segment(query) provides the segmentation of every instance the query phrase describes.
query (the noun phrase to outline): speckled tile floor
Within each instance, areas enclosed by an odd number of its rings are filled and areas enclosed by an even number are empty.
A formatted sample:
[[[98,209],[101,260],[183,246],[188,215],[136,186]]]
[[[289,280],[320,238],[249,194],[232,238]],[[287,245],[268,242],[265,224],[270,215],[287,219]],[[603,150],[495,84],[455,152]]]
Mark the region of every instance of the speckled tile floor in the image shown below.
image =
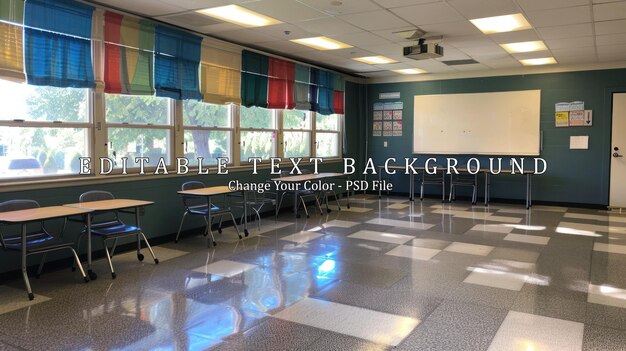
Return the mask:
[[[355,197],[352,208],[297,220],[286,210],[275,220],[271,217],[263,218],[261,230],[254,225],[249,238],[238,241],[232,229],[226,229],[215,248],[207,248],[206,239],[198,233],[155,248],[164,258],[158,266],[148,260],[137,263],[132,252],[114,258],[118,277],[112,281],[105,261],[96,261],[93,269],[101,273],[99,279],[84,285],[78,275],[66,270],[45,273],[40,279],[31,279],[37,299],[29,303],[20,280],[0,282],[0,350],[384,350],[394,348],[400,350],[625,350],[626,338],[626,216],[595,210],[537,206],[527,213],[522,206],[495,204],[487,208],[462,202],[442,205],[437,199],[409,202],[404,198]]]

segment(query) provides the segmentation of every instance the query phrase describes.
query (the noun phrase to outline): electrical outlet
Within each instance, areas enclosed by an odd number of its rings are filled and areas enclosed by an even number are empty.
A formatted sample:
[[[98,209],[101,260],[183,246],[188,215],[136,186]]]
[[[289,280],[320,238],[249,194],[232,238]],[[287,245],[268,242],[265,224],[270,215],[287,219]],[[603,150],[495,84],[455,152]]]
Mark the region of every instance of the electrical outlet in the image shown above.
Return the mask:
[[[383,145],[386,149],[388,146],[388,145],[387,141],[385,141],[384,140]]]

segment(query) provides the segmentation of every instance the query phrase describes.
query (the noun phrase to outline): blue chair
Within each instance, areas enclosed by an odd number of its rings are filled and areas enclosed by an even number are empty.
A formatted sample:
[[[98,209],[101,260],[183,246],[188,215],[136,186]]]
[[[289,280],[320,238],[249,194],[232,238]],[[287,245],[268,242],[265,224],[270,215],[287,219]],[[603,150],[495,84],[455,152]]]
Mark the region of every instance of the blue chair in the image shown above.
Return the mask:
[[[472,187],[472,205],[475,205],[477,202],[477,192],[478,174],[463,173],[457,174],[452,173],[450,179],[450,185],[449,202],[456,200],[456,188],[463,186],[468,187]],[[476,169],[472,169],[473,172]]]
[[[139,227],[125,224],[119,218],[117,210],[97,212],[91,216],[93,216],[91,227],[91,232],[92,236],[101,238],[113,280],[117,277],[112,262],[112,257],[118,239],[131,236],[135,236],[137,241],[137,257],[139,261],[144,261],[144,256],[141,252],[141,238],[145,241],[146,245],[156,265],[160,262],[154,253],[145,235]],[[80,195],[79,203],[115,199],[112,193],[105,191],[97,191],[86,192]],[[113,247],[110,253],[107,242],[111,240],[114,241]],[[86,227],[81,235],[81,239],[86,233]]]
[[[319,196],[318,192],[312,190],[306,189],[299,189],[295,190],[297,203],[296,206],[296,217],[299,218],[300,217],[298,212],[301,203],[303,207],[305,212],[308,219],[310,217],[307,209],[306,200],[309,199],[313,200],[315,204],[316,204],[320,214],[323,215],[323,212],[319,200]],[[294,191],[287,191],[282,193],[277,209],[276,214],[278,216],[278,212],[282,206],[283,199],[287,195],[293,196]],[[281,177],[285,177],[292,176],[289,171],[281,171]],[[300,174],[312,174],[312,171],[307,169],[303,169]]]
[[[424,169],[421,173],[422,175],[420,180],[420,201],[423,201],[424,195],[424,185],[441,185],[442,189],[442,203],[445,202],[445,178],[446,172],[442,170],[442,166],[435,165],[439,170],[434,174],[428,174]]]
[[[215,238],[209,224],[211,218],[219,216],[220,220],[219,219],[218,233],[222,234],[222,224],[224,215],[229,215],[233,221],[233,225],[240,239],[242,238],[232,211],[225,199],[223,205],[219,206],[212,203],[210,204],[211,208],[210,219],[209,216],[209,205],[205,196],[196,196],[182,195],[183,206],[185,207],[185,211],[181,220],[175,241],[176,244],[179,239],[184,221],[187,215],[195,215],[203,217],[207,227],[203,235],[206,236],[210,233],[213,245],[216,246]],[[190,181],[183,184],[181,189],[184,191],[204,188],[207,186],[203,183],[198,181]],[[224,199],[226,198],[224,194]]]
[[[89,281],[81,264],[78,256],[73,247],[73,243],[63,241],[63,234],[67,220],[66,218],[58,238],[49,233],[45,226],[45,222],[41,221],[37,229],[33,231],[27,232],[26,241],[26,256],[40,254],[44,254],[38,268],[36,277],[39,278],[44,265],[47,253],[60,250],[70,250],[74,258],[75,262],[78,266],[85,282]],[[0,230],[0,244],[4,250],[22,252],[22,235],[13,229],[14,234],[4,233]],[[0,203],[0,212],[7,212],[39,208],[40,206],[35,200],[12,200]],[[4,227],[15,227],[18,225],[0,225],[0,229]],[[26,257],[22,257],[22,260],[26,261]],[[28,296],[32,300],[34,296]]]

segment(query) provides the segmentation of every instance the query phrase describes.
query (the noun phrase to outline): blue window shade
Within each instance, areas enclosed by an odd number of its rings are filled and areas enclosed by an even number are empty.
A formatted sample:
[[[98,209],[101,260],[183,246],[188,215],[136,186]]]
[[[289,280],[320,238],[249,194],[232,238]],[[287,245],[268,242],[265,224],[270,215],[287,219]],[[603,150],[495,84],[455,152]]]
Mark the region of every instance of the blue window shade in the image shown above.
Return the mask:
[[[201,46],[202,38],[184,31],[161,25],[157,25],[155,29],[155,67],[154,74],[156,95],[181,100],[187,99],[200,100],[203,98],[199,86],[199,71],[201,56]]]
[[[319,90],[319,84],[321,72],[319,69],[312,67],[310,69],[310,75],[309,96],[310,110],[315,112],[319,112],[318,96]]]
[[[318,112],[324,115],[329,115],[334,113],[334,84],[335,76],[332,72],[326,71],[320,71],[318,87],[318,100],[317,98]]]
[[[242,106],[249,107],[255,106],[264,108],[268,108],[268,82],[269,60],[268,56],[245,50],[242,53],[242,65],[241,88],[241,92]]]
[[[92,21],[93,7],[70,0],[27,0],[25,4],[24,17],[25,32],[24,37],[24,59],[26,75],[28,84],[62,87],[90,88],[95,87],[91,48]]]

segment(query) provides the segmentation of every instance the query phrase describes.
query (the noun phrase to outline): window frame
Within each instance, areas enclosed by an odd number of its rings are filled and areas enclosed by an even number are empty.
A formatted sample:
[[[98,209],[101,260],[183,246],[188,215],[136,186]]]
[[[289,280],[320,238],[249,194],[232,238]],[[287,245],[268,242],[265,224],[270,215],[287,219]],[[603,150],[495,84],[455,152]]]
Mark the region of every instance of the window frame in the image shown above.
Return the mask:
[[[313,120],[314,128],[314,139],[312,140],[314,152],[315,157],[318,157],[317,152],[319,148],[319,144],[317,138],[318,134],[336,134],[338,143],[337,148],[337,156],[321,157],[325,160],[338,160],[343,158],[343,125],[342,121],[346,114],[332,114],[337,116],[337,130],[317,129],[317,113],[314,113],[315,119]]]
[[[281,143],[282,149],[281,157],[287,158],[286,154],[286,150],[287,146],[285,139],[285,133],[293,132],[297,132],[308,133],[309,135],[308,155],[304,156],[292,156],[296,158],[302,157],[304,159],[314,157],[313,148],[315,135],[314,130],[314,126],[315,124],[314,119],[316,115],[315,112],[302,110],[297,110],[280,110],[280,130],[280,134],[282,141]],[[286,129],[284,125],[285,115],[285,111],[295,111],[304,112],[308,116],[309,120],[309,129],[300,129],[292,128]]]
[[[242,133],[245,132],[273,132],[276,136],[273,155],[269,157],[282,157],[283,153],[282,146],[282,131],[281,127],[282,123],[282,117],[276,109],[265,109],[271,112],[272,117],[274,121],[274,129],[267,128],[263,128],[241,127],[241,113],[243,105],[235,105],[237,110],[235,122],[237,126],[237,139],[236,144],[238,147],[238,157],[237,157],[239,164],[244,166],[251,165],[247,160],[242,159],[243,142]],[[263,161],[267,161],[269,159],[263,159]]]
[[[199,125],[193,126],[184,124],[184,106],[181,113],[182,123],[182,133],[180,133],[182,140],[180,144],[182,145],[182,158],[186,154],[185,147],[186,149],[184,132],[195,130],[206,131],[210,132],[213,131],[225,131],[230,133],[230,150],[229,161],[227,165],[231,166],[235,165],[235,159],[234,155],[235,151],[235,131],[237,122],[234,117],[237,105],[233,104],[217,105],[219,106],[228,106],[228,117],[230,121],[230,127],[203,126]],[[198,165],[189,165],[190,169],[198,169]],[[213,167],[216,165],[210,164],[203,164],[203,167]]]

